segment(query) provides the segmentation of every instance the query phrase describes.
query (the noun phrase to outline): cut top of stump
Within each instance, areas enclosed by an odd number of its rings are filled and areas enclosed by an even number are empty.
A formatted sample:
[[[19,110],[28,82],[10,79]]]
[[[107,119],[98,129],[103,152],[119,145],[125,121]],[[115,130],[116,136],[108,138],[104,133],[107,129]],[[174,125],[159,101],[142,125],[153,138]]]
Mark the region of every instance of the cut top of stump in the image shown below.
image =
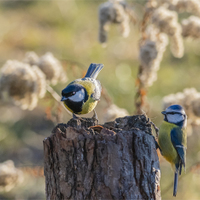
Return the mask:
[[[118,118],[112,122],[108,122],[103,125],[95,125],[95,120],[86,118],[78,119],[72,119],[66,124],[58,124],[54,129],[51,136],[44,140],[44,166],[46,185],[46,193],[47,199],[160,199],[160,173],[159,162],[156,150],[155,141],[152,132],[151,125],[147,118],[143,115],[138,115],[134,116],[127,116],[123,118]]]

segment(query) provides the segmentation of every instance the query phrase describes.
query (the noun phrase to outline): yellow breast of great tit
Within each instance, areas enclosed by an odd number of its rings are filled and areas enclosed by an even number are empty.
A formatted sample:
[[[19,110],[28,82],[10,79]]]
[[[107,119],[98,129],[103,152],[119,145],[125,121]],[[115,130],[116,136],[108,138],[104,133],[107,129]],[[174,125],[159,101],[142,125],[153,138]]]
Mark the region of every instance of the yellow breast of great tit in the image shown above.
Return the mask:
[[[94,93],[95,93],[98,88],[95,87],[97,87],[95,83],[96,80],[90,79],[78,79],[74,81],[70,84],[74,84],[76,83],[82,85],[86,90],[88,96],[88,100],[87,101],[83,103],[82,107],[82,111],[78,113],[75,114],[86,114],[92,111],[96,106],[98,102],[99,101],[97,101],[90,96]],[[67,107],[72,113],[74,111],[72,111]]]
[[[165,121],[164,120],[159,130],[159,132],[158,143],[161,149],[162,153],[162,154],[168,162],[173,163],[173,164],[178,162],[178,156],[177,152],[172,143],[171,138],[171,133],[172,129],[176,128],[180,128],[176,125]]]

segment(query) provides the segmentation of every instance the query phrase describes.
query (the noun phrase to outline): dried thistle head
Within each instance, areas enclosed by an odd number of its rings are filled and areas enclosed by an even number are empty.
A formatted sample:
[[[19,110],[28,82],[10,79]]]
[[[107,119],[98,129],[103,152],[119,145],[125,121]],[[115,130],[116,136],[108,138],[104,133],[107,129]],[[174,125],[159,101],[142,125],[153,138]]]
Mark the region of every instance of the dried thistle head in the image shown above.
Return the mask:
[[[155,10],[158,5],[158,4],[157,0],[148,0],[146,4],[145,5],[145,12],[149,14],[153,11]]]
[[[195,115],[195,116],[200,117],[200,94],[199,97],[195,98],[192,102],[192,109]]]
[[[190,16],[189,18],[182,20],[181,24],[182,26],[182,36],[185,37],[200,38],[200,18],[195,16]]]
[[[46,90],[46,81],[45,76],[41,70],[37,67],[35,66],[31,66],[25,63],[22,63],[18,61],[14,60],[8,60],[4,65],[1,70],[0,82],[0,86],[1,92],[7,92],[8,96],[13,100],[15,104],[19,106],[23,109],[27,109],[31,110],[35,108],[37,106],[38,98],[40,98],[44,97]]]
[[[52,53],[48,52],[47,53],[40,57],[38,62],[37,65],[43,72],[46,76],[46,78],[50,83],[54,85],[58,83],[58,81],[63,82],[67,81],[67,77],[60,62],[54,57]]]
[[[106,109],[106,113],[104,115],[104,122],[107,122],[112,121],[119,117],[123,117],[128,115],[128,111],[125,109],[121,108],[120,109],[117,105],[113,104],[111,105]]]
[[[171,51],[174,56],[180,58],[182,57],[184,53],[184,49],[182,37],[181,33],[182,31],[180,24],[178,22],[178,16],[176,12],[168,10],[165,5],[160,7],[158,7],[153,13],[152,18],[152,22],[160,31],[161,32],[166,33],[169,37],[170,35],[171,43]]]
[[[130,19],[133,19],[133,12],[131,12],[124,1],[109,1],[100,5],[99,10],[99,42],[105,44],[107,41],[107,33],[109,29],[109,25],[112,23],[114,23],[119,24],[121,28],[121,32],[123,37],[127,37],[129,34],[130,30],[129,23]]]
[[[198,15],[200,15],[200,1],[198,0],[174,0],[172,1],[172,0],[167,2],[169,2],[169,9],[174,10],[181,13],[182,12],[186,12]]]
[[[150,40],[146,40],[144,44],[144,45],[141,46],[140,51],[140,61],[142,65],[142,66],[149,67],[151,66],[153,60],[156,59],[158,53],[156,48],[156,44],[155,42]]]
[[[45,75],[47,80],[48,81],[52,84],[54,85],[58,83],[59,82],[65,82],[67,81],[67,77],[59,60],[58,60],[54,57],[52,53],[48,52],[42,56],[40,57],[39,58],[35,52],[27,52],[23,61],[31,65],[35,65],[39,67]]]
[[[140,62],[142,67],[142,71],[140,75],[139,76],[140,81],[142,82],[145,87],[150,87],[153,83],[153,82],[157,80],[157,71],[159,70],[161,59],[162,61],[163,53],[165,52],[167,44],[168,44],[168,38],[165,33],[160,33],[158,29],[157,29],[153,26],[149,26],[146,31],[147,37],[140,49]]]
[[[8,160],[0,164],[0,191],[8,192],[9,191],[13,188],[20,183],[22,183],[24,179],[22,171],[16,168],[15,168],[14,164],[12,160]]]
[[[10,97],[14,100],[15,104],[16,104],[22,107],[22,109],[32,109],[36,106],[37,102],[37,94],[36,96],[37,90],[37,78],[30,65],[16,61],[17,60],[8,60],[2,68],[1,71],[0,83],[1,91],[6,91]]]
[[[37,54],[35,52],[31,51],[32,52],[27,52],[25,55],[25,57],[23,61],[23,62],[27,63],[31,65],[37,65],[38,61],[39,63],[39,58]]]
[[[37,93],[39,98],[43,98],[45,96],[46,90],[46,78],[45,74],[41,71],[39,67],[35,65],[34,65],[31,67],[35,74],[37,78]]]
[[[160,6],[162,7],[158,7],[154,12],[152,16],[152,23],[156,25],[159,29],[160,31],[165,33],[169,35],[169,36],[173,36],[176,32],[178,21],[177,23],[178,16],[177,18],[177,13],[173,11],[168,10],[165,6]]]
[[[183,57],[184,53],[184,50],[183,39],[184,38],[180,37],[181,33],[181,27],[179,26],[177,27],[177,31],[171,38],[170,43],[170,47],[171,51],[174,56],[175,57],[179,58]]]

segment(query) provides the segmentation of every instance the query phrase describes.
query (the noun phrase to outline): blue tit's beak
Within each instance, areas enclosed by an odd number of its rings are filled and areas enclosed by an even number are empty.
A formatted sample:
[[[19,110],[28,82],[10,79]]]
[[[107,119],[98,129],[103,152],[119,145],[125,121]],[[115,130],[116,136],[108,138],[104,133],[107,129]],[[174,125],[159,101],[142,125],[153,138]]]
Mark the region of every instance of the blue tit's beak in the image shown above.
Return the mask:
[[[166,111],[164,111],[160,112],[164,115],[166,115]]]
[[[62,95],[61,101],[63,101],[67,100],[67,98],[63,96]]]

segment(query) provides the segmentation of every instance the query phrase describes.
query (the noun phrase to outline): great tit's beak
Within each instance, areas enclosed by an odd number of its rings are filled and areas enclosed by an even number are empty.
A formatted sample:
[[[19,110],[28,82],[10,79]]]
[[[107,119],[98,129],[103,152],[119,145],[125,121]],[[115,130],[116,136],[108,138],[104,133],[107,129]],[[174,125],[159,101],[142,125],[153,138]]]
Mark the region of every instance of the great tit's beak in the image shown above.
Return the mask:
[[[166,115],[166,111],[164,111],[160,112],[164,115]]]
[[[63,96],[62,95],[61,101],[63,101],[67,100],[67,98]]]

